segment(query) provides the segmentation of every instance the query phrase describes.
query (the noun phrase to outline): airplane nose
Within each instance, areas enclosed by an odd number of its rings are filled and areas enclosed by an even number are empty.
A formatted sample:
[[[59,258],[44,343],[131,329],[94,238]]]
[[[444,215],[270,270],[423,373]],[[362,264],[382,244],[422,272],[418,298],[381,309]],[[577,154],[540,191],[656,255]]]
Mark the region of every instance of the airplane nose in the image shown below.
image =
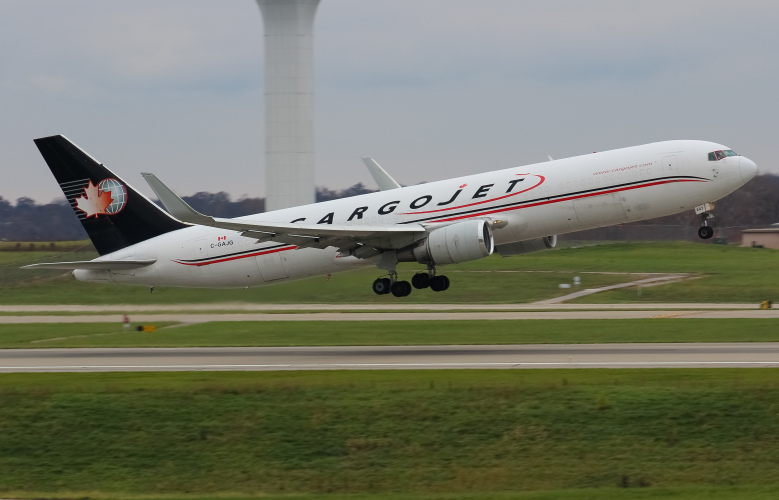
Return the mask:
[[[740,162],[740,169],[742,180],[747,183],[750,180],[756,175],[757,171],[757,167],[755,163],[749,159],[745,157],[741,157]]]

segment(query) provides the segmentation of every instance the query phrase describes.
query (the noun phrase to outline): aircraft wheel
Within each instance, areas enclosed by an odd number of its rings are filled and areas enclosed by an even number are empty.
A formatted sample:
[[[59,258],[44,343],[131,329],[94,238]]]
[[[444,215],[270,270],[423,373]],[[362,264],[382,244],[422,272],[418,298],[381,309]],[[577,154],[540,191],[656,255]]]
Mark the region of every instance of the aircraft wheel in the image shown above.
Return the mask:
[[[396,281],[391,287],[392,294],[396,297],[404,297],[409,295],[412,291],[412,287],[410,283],[406,281]]]
[[[432,291],[438,292],[446,290],[448,286],[448,279],[444,276],[440,275],[438,276],[434,276],[430,281],[430,287]]]
[[[440,276],[444,279],[445,283],[444,291],[449,289],[450,285],[450,281],[448,277],[446,276]]]
[[[709,226],[701,226],[698,230],[698,236],[702,239],[709,239],[713,236],[714,232],[713,228]]]
[[[372,289],[377,295],[381,295],[385,294],[390,293],[391,283],[390,279],[386,278],[378,278],[373,282]]]
[[[413,276],[411,282],[414,288],[418,289],[422,289],[426,288],[430,286],[430,277],[428,273],[418,273]]]

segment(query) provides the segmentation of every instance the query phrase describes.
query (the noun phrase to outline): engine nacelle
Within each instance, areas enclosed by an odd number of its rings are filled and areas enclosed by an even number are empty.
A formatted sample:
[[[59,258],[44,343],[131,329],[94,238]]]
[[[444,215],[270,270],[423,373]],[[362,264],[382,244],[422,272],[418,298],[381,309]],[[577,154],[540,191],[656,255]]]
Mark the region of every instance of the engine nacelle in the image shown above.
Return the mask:
[[[452,264],[484,258],[492,254],[495,247],[490,223],[482,220],[468,220],[432,230],[428,237],[415,245],[398,251],[397,255],[398,261],[415,261],[421,263],[432,263],[436,265]]]
[[[503,257],[530,253],[544,250],[554,248],[557,242],[557,235],[545,237],[511,243],[497,246],[496,251]]]

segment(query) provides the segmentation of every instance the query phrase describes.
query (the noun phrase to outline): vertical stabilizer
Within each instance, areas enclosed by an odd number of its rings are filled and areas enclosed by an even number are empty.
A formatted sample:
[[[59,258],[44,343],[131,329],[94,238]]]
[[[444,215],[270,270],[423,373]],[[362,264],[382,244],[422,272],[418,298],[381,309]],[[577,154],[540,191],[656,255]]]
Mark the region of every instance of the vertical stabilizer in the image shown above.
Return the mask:
[[[99,253],[103,255],[140,242],[187,226],[173,218],[65,137],[57,135],[38,139],[34,141],[67,199]]]

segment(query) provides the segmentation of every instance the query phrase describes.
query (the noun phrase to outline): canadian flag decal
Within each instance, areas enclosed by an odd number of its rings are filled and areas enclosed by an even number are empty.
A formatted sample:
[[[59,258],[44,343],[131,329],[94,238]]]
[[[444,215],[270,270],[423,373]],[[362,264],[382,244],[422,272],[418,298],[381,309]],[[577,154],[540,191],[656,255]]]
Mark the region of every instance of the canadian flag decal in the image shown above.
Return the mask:
[[[221,236],[223,237],[218,237],[218,241],[221,241],[226,240],[226,236]]]

